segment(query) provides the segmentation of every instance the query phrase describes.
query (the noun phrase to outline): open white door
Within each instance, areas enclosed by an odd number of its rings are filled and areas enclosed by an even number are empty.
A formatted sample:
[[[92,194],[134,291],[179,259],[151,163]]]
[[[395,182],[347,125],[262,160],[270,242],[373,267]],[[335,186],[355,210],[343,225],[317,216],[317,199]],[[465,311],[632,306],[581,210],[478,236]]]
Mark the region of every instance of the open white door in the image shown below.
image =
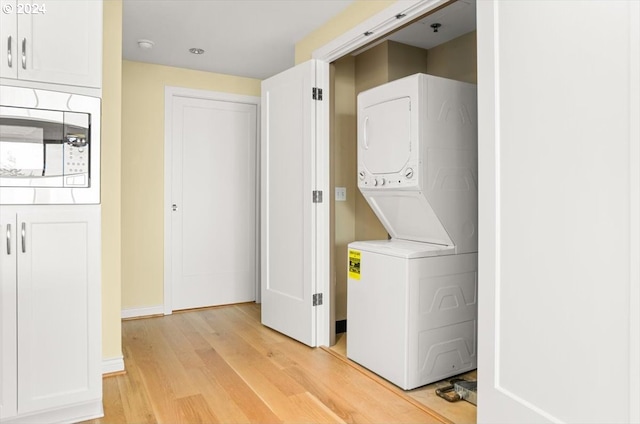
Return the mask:
[[[316,323],[316,311],[314,305],[314,296],[317,287],[316,252],[317,203],[313,200],[313,191],[318,189],[316,170],[316,125],[317,101],[312,98],[312,91],[316,84],[316,61],[309,61],[281,73],[262,82],[261,167],[261,217],[262,323],[309,346],[317,346]]]
[[[541,423],[546,422],[603,423],[640,421],[639,283],[640,209],[640,100],[640,3],[636,1],[477,1],[480,201],[479,286],[478,423]]]

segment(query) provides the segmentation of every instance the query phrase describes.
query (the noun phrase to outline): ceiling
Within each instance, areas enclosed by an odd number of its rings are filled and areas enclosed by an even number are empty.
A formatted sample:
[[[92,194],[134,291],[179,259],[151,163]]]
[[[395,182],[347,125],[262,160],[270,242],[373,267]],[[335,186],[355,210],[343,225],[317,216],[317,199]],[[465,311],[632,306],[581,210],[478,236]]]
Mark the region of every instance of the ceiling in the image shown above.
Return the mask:
[[[348,6],[352,0],[123,0],[123,59],[260,79],[272,76],[294,65],[295,44]],[[428,49],[469,32],[475,29],[475,0],[458,0],[458,1],[391,35],[388,39],[407,44]],[[138,40],[151,40],[154,44],[150,50],[138,47]],[[193,47],[205,49],[205,54],[195,55],[188,51]],[[434,23],[442,24],[436,33],[430,25]]]
[[[454,3],[429,15],[422,19],[389,36],[388,39],[421,48],[428,49],[451,40],[476,29],[476,13],[475,0],[459,0]],[[437,23],[441,25],[435,33],[431,25]]]
[[[123,0],[123,59],[260,79],[272,76],[294,65],[295,44],[348,6],[354,0]],[[154,41],[153,49],[141,49],[136,42],[141,39]],[[196,55],[189,52],[192,47],[204,49],[204,54]]]

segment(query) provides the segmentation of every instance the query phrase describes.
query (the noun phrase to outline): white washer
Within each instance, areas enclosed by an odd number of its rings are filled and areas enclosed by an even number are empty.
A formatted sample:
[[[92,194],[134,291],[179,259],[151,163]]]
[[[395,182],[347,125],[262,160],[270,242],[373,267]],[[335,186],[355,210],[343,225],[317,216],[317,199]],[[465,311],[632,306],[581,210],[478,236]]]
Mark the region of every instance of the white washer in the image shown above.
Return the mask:
[[[477,362],[477,115],[475,85],[417,73],[361,93],[358,97],[358,188],[393,239],[382,241],[363,241],[349,244],[349,267],[347,311],[347,356],[406,390],[475,369]]]
[[[477,365],[477,253],[451,255],[451,248],[410,241],[390,240],[385,241],[354,242],[348,245],[351,255],[360,253],[359,274],[351,271],[348,283],[348,325],[347,356],[367,368],[402,388],[408,390],[461,373],[475,369]]]

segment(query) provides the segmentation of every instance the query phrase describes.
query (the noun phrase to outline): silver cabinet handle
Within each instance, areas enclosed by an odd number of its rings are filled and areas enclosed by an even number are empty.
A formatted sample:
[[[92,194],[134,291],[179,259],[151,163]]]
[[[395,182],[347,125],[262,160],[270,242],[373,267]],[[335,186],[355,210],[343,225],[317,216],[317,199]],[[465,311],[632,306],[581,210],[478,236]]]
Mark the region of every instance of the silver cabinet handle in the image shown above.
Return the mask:
[[[11,255],[11,224],[7,224],[6,241],[6,243],[7,255]]]
[[[26,223],[23,222],[21,228],[21,234],[22,248],[22,252],[25,253],[26,253]]]
[[[22,68],[26,70],[26,38],[23,38],[22,43]]]
[[[7,59],[8,67],[11,68],[12,68],[12,62],[13,64],[12,57],[12,36],[10,35],[7,40]]]

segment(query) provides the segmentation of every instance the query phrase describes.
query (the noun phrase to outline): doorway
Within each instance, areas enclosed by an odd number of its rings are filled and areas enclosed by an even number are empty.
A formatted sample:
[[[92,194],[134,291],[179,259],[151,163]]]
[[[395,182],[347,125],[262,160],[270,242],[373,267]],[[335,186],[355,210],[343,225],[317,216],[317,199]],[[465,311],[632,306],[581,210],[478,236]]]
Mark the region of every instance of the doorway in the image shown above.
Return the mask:
[[[329,191],[346,192],[346,196],[334,199],[332,211],[334,228],[332,246],[334,260],[332,274],[336,277],[333,289],[335,320],[336,344],[330,349],[345,358],[349,327],[347,316],[347,245],[353,241],[386,239],[388,234],[357,188],[357,124],[357,94],[373,87],[417,73],[424,73],[471,83],[477,83],[476,68],[475,2],[459,1],[426,16],[401,30],[341,57],[331,63],[331,154],[332,184]],[[449,385],[446,379],[406,393],[408,396],[455,422],[476,422],[476,407],[468,402],[449,403],[435,396],[435,389]],[[476,371],[460,376],[468,380],[476,380]],[[438,23],[438,32],[434,32],[431,25]]]
[[[165,150],[165,203],[167,207],[165,218],[165,312],[243,302],[255,301],[257,292],[257,166],[259,98],[168,87],[165,91],[167,136]]]
[[[464,13],[464,25],[457,23],[457,27],[449,32],[448,23],[457,19],[453,13],[446,13],[447,20],[435,13],[393,35],[386,40],[364,51],[359,51],[341,58],[332,63],[332,83],[333,129],[331,137],[332,162],[334,187],[344,188],[346,195],[341,201],[334,202],[334,215],[335,226],[334,241],[336,288],[335,301],[337,334],[348,327],[346,317],[347,244],[354,241],[385,239],[389,236],[357,188],[356,149],[356,98],[358,93],[388,82],[417,73],[423,73],[476,84],[476,48],[475,15],[459,7],[455,10]],[[418,35],[431,27],[430,22],[438,22],[444,34],[437,35],[440,40],[433,41],[433,31],[422,41]],[[469,9],[475,9],[475,4],[470,4]],[[446,7],[441,13],[448,12]]]

